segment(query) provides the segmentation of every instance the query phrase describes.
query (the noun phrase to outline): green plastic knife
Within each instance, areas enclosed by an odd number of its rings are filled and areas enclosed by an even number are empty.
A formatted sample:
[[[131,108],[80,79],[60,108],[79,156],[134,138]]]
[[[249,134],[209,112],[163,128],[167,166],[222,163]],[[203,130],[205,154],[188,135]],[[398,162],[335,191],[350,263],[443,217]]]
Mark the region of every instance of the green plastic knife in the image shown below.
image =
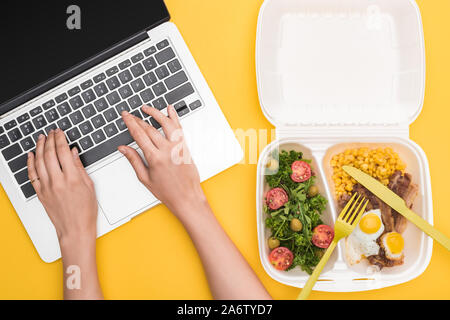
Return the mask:
[[[407,207],[405,201],[391,190],[375,179],[358,169],[348,166],[344,166],[343,170],[380,199],[396,211],[402,215],[431,237],[442,245],[448,250],[450,250],[450,239],[432,226],[426,221]]]

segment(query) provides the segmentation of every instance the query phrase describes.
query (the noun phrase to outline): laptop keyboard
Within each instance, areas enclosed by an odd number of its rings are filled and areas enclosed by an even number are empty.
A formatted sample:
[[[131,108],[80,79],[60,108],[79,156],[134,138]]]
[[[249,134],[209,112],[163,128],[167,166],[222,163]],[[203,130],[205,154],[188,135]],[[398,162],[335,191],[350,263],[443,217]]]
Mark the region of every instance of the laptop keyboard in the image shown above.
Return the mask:
[[[120,116],[123,111],[127,111],[149,123],[157,129],[162,128],[154,119],[141,112],[140,108],[145,104],[152,106],[162,111],[170,104],[174,105],[180,117],[184,117],[202,106],[202,102],[194,96],[195,90],[171,45],[167,39],[153,46],[120,63],[104,72],[39,106],[0,127],[0,149],[24,195],[27,199],[35,196],[35,191],[28,178],[27,165],[27,153],[35,150],[37,138],[42,134],[46,135],[53,129],[59,128],[64,131],[72,148],[77,147],[80,152],[80,158],[84,166],[87,167],[114,153],[120,145],[129,145],[134,141]],[[192,103],[185,103],[189,99]]]

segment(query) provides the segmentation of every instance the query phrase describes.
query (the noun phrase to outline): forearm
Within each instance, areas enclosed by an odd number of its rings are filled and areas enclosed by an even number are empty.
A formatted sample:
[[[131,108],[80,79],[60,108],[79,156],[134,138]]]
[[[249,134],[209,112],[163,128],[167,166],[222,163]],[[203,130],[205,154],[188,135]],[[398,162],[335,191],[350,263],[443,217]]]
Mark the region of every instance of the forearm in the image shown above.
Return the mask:
[[[64,284],[64,298],[67,300],[98,300],[103,299],[103,297],[99,282],[96,261],[96,252],[95,237],[78,237],[71,239],[67,239],[61,242],[62,259],[63,263]]]
[[[191,206],[187,206],[180,210],[184,210],[181,220],[196,247],[203,264],[208,281],[214,298],[220,300],[262,300],[271,299],[269,294],[239,251],[227,235],[215,217],[206,199],[202,199],[201,202]]]

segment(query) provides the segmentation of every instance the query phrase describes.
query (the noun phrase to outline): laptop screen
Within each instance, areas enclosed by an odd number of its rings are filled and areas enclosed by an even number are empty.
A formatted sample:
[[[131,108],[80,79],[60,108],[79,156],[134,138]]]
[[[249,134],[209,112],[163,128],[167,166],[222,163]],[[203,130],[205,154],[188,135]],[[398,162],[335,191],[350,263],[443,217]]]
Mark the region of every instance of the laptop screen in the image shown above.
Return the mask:
[[[141,0],[121,1],[89,0],[17,1],[6,0],[1,3],[0,32],[1,39],[0,58],[1,69],[0,74],[0,105],[11,99],[110,47],[162,20],[169,16],[163,0]]]

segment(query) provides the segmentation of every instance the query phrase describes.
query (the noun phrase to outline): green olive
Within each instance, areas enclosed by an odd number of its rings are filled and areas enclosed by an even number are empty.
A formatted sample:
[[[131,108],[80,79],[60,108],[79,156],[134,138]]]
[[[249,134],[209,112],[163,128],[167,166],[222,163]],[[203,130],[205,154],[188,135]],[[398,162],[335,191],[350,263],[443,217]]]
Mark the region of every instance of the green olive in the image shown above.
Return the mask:
[[[278,161],[274,159],[270,159],[266,165],[267,170],[271,172],[277,172],[279,168],[279,163]]]
[[[322,258],[325,252],[325,250],[323,249],[316,248],[319,249],[315,251],[316,258],[317,256],[320,260]]]
[[[278,239],[274,238],[270,238],[268,241],[268,245],[271,250],[278,248],[280,245],[280,241]]]
[[[290,224],[290,226],[291,230],[295,232],[299,232],[302,231],[303,227],[302,223],[301,221],[297,219],[293,219]]]
[[[311,198],[317,196],[319,194],[319,190],[317,186],[311,186],[308,191],[308,196]]]

